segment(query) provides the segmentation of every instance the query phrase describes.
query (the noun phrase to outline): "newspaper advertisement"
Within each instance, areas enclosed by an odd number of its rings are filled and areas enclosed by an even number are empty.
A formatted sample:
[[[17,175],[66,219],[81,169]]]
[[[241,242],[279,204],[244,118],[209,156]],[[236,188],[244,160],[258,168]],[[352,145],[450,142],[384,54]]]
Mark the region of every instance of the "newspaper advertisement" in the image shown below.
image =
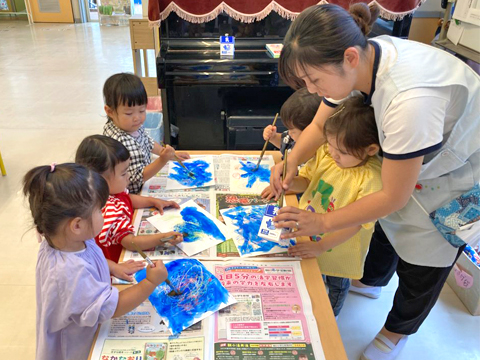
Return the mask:
[[[299,262],[284,262],[266,263],[241,261],[231,261],[226,263],[215,263],[211,265],[216,276],[230,293],[236,298],[237,303],[215,314],[214,355],[213,360],[316,360],[325,359],[315,319]]]
[[[124,359],[147,360],[153,359],[166,360],[182,359],[187,360],[204,360],[209,358],[206,341],[208,334],[207,326],[208,319],[195,324],[184,331],[177,337],[173,337],[170,331],[149,301],[145,301],[135,309],[121,317],[112,319],[101,325],[92,353],[91,360],[119,360]]]

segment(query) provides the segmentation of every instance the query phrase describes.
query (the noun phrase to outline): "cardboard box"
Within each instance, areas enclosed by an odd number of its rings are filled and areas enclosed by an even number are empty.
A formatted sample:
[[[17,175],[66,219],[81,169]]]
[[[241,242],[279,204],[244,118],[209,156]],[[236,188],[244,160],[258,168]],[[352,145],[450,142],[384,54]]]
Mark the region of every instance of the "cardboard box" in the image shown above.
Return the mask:
[[[473,277],[473,286],[467,289],[459,286],[456,281],[455,275],[455,271],[453,268],[447,279],[447,283],[453,290],[468,309],[472,315],[476,316],[480,315],[480,269],[468,258],[466,254],[462,252],[457,262],[458,267],[462,270],[469,274]]]

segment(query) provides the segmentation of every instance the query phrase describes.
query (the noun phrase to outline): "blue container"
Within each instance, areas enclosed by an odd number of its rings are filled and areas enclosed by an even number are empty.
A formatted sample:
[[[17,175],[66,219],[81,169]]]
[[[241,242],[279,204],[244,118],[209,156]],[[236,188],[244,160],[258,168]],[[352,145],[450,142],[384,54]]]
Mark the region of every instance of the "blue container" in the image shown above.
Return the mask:
[[[163,142],[164,137],[163,118],[163,114],[159,112],[147,112],[146,119],[144,123],[144,127],[148,135],[153,138],[156,142],[160,143]]]

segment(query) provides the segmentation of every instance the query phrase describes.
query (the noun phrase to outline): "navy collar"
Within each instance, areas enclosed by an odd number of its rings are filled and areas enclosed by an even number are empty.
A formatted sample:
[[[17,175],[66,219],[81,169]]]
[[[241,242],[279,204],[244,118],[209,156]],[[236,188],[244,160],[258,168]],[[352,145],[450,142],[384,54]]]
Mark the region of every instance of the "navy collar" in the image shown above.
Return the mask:
[[[378,68],[381,56],[381,49],[379,45],[374,41],[369,40],[371,41],[368,42],[373,46],[374,50],[374,57],[373,72],[372,77],[371,88],[369,94],[362,93],[364,97],[364,104],[369,105],[373,104],[372,103],[371,99],[375,90],[375,85]]]

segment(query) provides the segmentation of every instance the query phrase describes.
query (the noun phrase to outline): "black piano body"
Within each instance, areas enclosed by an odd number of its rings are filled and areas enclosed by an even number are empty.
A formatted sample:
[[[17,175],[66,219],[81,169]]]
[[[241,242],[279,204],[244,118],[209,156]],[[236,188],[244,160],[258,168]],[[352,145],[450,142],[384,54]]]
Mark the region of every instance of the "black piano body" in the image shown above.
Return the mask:
[[[165,131],[165,140],[179,149],[202,150],[236,150],[261,149],[264,142],[262,135],[264,127],[271,123],[284,102],[294,91],[281,81],[278,72],[278,60],[270,56],[264,45],[271,43],[282,43],[285,34],[292,23],[273,12],[263,20],[250,24],[241,23],[225,15],[218,16],[215,20],[202,24],[193,24],[181,19],[173,13],[160,26],[160,50],[157,60],[157,70],[158,84],[161,90]],[[235,54],[233,58],[220,58],[220,48],[219,37],[226,34],[235,36]],[[170,124],[178,128],[178,136],[172,136]],[[279,120],[279,131],[286,130]]]

